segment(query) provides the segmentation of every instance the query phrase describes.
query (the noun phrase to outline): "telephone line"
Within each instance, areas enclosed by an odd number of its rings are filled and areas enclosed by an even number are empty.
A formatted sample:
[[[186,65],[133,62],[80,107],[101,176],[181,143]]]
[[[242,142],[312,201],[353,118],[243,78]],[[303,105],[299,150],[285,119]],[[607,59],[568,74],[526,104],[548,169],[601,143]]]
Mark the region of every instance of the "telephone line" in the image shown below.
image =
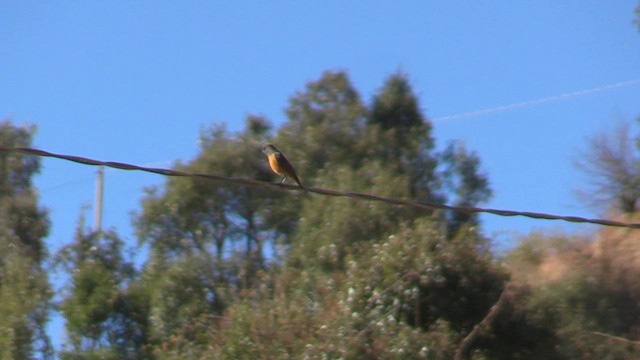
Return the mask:
[[[469,213],[488,213],[493,215],[510,217],[517,216],[543,220],[557,220],[575,223],[585,223],[606,226],[640,229],[640,223],[629,223],[612,220],[587,218],[575,216],[567,216],[536,212],[462,206],[447,205],[378,195],[358,192],[349,192],[318,188],[307,187],[307,191],[322,195],[340,197],[347,197],[355,199],[383,202],[398,205],[430,210],[446,210]],[[166,176],[198,178],[215,181],[247,186],[268,187],[289,190],[301,190],[298,186],[286,184],[279,184],[247,178],[231,177],[211,174],[187,172],[178,170],[140,166],[126,163],[110,161],[103,161],[72,155],[58,154],[38,149],[19,147],[8,147],[0,145],[0,151],[18,153],[35,156],[55,158],[93,166],[103,166],[123,170],[148,172]]]
[[[505,111],[537,105],[549,102],[558,101],[570,98],[577,97],[600,92],[611,90],[618,88],[640,84],[640,79],[634,79],[625,81],[577,91],[569,92],[557,95],[545,97],[498,106],[478,110],[443,116],[433,118],[431,121],[436,122],[483,115]]]

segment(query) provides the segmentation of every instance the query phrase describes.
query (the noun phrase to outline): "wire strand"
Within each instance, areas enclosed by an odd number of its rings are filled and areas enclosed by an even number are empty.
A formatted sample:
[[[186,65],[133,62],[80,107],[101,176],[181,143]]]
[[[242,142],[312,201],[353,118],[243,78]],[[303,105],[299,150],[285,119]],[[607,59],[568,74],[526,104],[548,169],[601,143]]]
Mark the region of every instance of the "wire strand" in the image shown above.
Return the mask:
[[[360,200],[376,201],[428,210],[447,210],[468,213],[485,213],[507,217],[518,216],[543,220],[557,220],[575,223],[585,223],[606,226],[640,229],[640,223],[629,223],[612,220],[587,218],[575,216],[567,216],[536,212],[474,207],[446,205],[378,195],[358,192],[352,192],[310,187],[306,187],[308,191],[322,195],[340,197],[347,197]],[[8,147],[0,145],[0,151],[18,153],[35,156],[55,158],[93,166],[104,166],[121,170],[149,172],[165,176],[198,178],[215,181],[247,186],[268,187],[283,190],[303,190],[298,186],[286,184],[279,184],[247,178],[221,176],[212,174],[187,172],[178,170],[140,166],[126,163],[110,161],[102,161],[79,156],[59,154],[37,149],[20,147]]]
[[[570,92],[557,95],[519,102],[488,108],[478,110],[443,116],[433,118],[431,121],[438,122],[449,120],[453,120],[461,118],[479,116],[499,112],[522,108],[549,102],[564,100],[570,98],[577,97],[600,92],[607,91],[623,87],[640,84],[640,79],[634,79],[606,85],[593,88]]]

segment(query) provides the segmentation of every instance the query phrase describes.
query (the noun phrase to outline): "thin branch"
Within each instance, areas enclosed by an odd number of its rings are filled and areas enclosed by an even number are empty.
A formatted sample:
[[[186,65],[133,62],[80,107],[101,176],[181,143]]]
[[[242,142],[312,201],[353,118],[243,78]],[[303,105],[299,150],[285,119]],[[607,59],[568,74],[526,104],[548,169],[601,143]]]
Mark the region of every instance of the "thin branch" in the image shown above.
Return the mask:
[[[611,340],[624,343],[629,344],[636,346],[640,346],[640,341],[632,340],[625,338],[608,334],[606,333],[595,331],[590,331],[586,333],[588,334],[606,338],[610,340]]]
[[[513,283],[509,282],[504,288],[500,296],[494,305],[490,309],[484,319],[474,326],[473,330],[463,339],[458,348],[454,357],[454,360],[463,360],[465,355],[469,350],[478,337],[488,330],[499,313],[501,312],[508,300],[508,293]]]

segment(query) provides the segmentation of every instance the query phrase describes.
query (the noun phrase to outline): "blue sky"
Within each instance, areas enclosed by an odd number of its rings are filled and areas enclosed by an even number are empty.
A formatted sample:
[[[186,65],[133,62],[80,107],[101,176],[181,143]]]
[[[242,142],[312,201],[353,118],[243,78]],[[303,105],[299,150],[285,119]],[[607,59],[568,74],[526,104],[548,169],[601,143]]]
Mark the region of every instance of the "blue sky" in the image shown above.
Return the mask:
[[[640,63],[640,34],[632,22],[636,0],[602,1],[548,1],[464,2],[422,1],[228,1],[95,1],[3,2],[0,18],[0,115],[20,124],[30,123],[38,125],[35,146],[49,151],[138,164],[168,167],[174,160],[191,158],[197,154],[199,130],[212,124],[226,123],[231,130],[240,130],[248,113],[266,115],[276,126],[284,122],[288,98],[326,70],[346,70],[365,101],[369,101],[388,75],[400,68],[409,75],[426,116],[432,119],[439,147],[452,140],[462,140],[480,155],[495,192],[490,207],[594,217],[598,210],[584,208],[572,194],[585,180],[572,165],[589,135],[640,115],[640,80]],[[42,172],[36,179],[43,205],[49,209],[53,226],[47,243],[52,251],[70,242],[82,208],[93,204],[96,168],[45,158]],[[106,171],[104,228],[114,227],[130,244],[135,244],[130,214],[138,209],[144,187],[164,182],[160,176],[136,172]],[[483,215],[485,231],[506,246],[513,242],[514,234],[543,229],[589,232],[596,227]],[[544,98],[552,99],[502,111],[450,118],[449,116]],[[588,89],[601,89],[576,96],[560,96]],[[84,210],[91,224],[92,211]],[[625,81],[627,85],[608,88]]]

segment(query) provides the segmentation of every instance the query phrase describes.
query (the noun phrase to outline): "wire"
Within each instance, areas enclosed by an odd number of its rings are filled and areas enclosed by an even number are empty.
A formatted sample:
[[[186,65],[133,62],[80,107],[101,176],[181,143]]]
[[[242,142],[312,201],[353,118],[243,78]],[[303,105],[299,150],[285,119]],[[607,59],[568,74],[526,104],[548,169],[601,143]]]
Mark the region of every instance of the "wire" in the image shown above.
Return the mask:
[[[489,114],[497,112],[505,111],[536,105],[549,102],[562,100],[610,90],[623,87],[640,84],[640,79],[635,79],[583,90],[582,90],[546,97],[525,101],[499,106],[473,111],[438,117],[431,119],[433,122],[457,119],[461,118],[477,116]]]
[[[47,187],[39,191],[43,193],[73,185],[77,184],[81,184],[95,181],[94,177],[84,177],[86,178],[77,179],[68,181]],[[168,165],[172,163],[171,161],[158,161],[142,165],[144,167],[162,165]],[[118,169],[109,168],[105,171],[109,173],[116,172]]]
[[[629,223],[603,219],[592,219],[575,216],[566,216],[535,212],[460,206],[456,206],[404,199],[357,192],[349,192],[318,188],[307,187],[307,191],[327,196],[346,197],[362,200],[377,201],[398,205],[430,210],[447,210],[468,213],[487,213],[499,216],[519,216],[536,219],[549,220],[557,220],[575,223],[585,223],[605,226],[622,227],[636,229],[640,229],[640,223]],[[166,176],[199,178],[209,180],[247,186],[268,187],[289,190],[302,190],[297,186],[286,184],[278,184],[247,178],[229,177],[211,174],[186,172],[170,169],[147,167],[118,162],[91,159],[79,156],[58,154],[37,149],[20,147],[8,147],[0,145],[0,151],[18,153],[35,156],[56,158],[86,165],[99,166],[104,166],[123,170],[148,172]]]

